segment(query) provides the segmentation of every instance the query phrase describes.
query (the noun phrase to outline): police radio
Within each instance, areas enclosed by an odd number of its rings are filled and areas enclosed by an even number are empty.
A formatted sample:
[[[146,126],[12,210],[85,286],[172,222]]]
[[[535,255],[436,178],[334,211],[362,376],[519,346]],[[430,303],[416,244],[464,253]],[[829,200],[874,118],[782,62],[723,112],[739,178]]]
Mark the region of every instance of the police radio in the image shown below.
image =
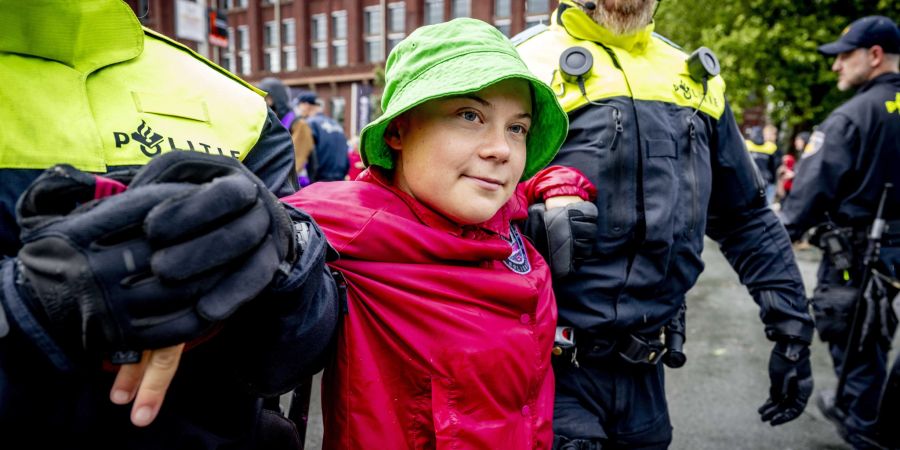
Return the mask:
[[[688,70],[691,78],[698,83],[702,83],[705,97],[707,89],[707,83],[710,78],[717,76],[720,72],[720,65],[718,59],[711,50],[705,47],[700,47],[691,54],[687,59]]]

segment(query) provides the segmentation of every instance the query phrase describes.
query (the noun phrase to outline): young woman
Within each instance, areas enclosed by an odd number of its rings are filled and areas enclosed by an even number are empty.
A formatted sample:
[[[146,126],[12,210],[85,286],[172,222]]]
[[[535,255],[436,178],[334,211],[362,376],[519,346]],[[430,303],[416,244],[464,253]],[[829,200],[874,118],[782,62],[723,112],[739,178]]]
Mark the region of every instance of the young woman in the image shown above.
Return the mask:
[[[553,378],[550,360],[555,330],[556,306],[547,265],[530,243],[522,238],[515,224],[527,218],[528,203],[553,198],[565,201],[588,199],[596,193],[586,178],[573,169],[556,167],[540,170],[552,159],[565,137],[568,121],[549,87],[532,76],[508,40],[491,25],[472,19],[461,19],[418,29],[395,48],[387,60],[383,116],[363,129],[359,151],[368,168],[357,181],[317,183],[283,200],[311,213],[341,257],[331,265],[347,280],[347,310],[339,333],[336,356],[324,377],[325,448],[549,448],[552,443]]]

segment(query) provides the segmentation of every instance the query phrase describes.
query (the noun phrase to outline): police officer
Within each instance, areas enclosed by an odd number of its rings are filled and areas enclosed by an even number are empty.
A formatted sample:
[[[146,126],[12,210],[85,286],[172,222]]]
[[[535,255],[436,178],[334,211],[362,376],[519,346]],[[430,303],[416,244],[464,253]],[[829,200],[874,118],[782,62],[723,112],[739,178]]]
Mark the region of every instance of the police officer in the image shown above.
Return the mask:
[[[835,367],[839,371],[846,356],[845,349],[853,303],[863,275],[861,255],[865,247],[866,228],[872,224],[885,182],[900,186],[900,83],[898,68],[900,58],[900,31],[890,18],[879,16],[869,16],[853,21],[837,40],[819,47],[821,53],[835,58],[831,69],[838,74],[837,88],[843,91],[857,89],[855,95],[828,116],[813,134],[799,163],[792,192],[783,207],[784,224],[795,241],[810,228],[825,223],[844,232],[850,268],[836,267],[836,252],[833,247],[822,261],[813,300],[820,337],[828,342]],[[876,438],[874,428],[879,398],[886,375],[886,359],[895,322],[892,317],[882,317],[886,334],[868,341],[852,367],[845,367],[846,381],[841,398],[835,399],[833,391],[826,391],[817,401],[827,417],[838,424],[844,438],[856,448],[875,448],[872,442]],[[881,249],[882,269],[896,276],[896,264],[900,263],[900,255],[888,235]],[[890,191],[884,206],[885,219],[900,219],[900,192],[895,188]],[[900,231],[900,226],[894,225],[893,232]],[[889,289],[885,296],[893,297]]]
[[[305,92],[297,97],[304,117],[311,130],[315,147],[314,151],[316,163],[315,172],[310,174],[311,181],[333,181],[344,180],[349,168],[347,139],[343,131],[343,127],[332,118],[326,115],[322,111],[315,94],[311,92]]]
[[[290,137],[266,105],[262,93],[175,42],[142,27],[126,3],[116,0],[18,2],[0,0],[0,119],[4,123],[0,139],[0,401],[0,426],[6,443],[27,442],[29,446],[59,448],[259,448],[269,426],[288,425],[262,414],[260,397],[285,393],[304,375],[317,371],[335,325],[337,301],[333,282],[324,266],[325,239],[310,218],[301,211],[281,205],[271,193],[283,195],[293,192],[293,164]]]
[[[574,274],[554,282],[559,308],[559,325],[574,327],[575,351],[557,356],[554,428],[557,448],[666,448],[673,438],[664,392],[661,331],[683,307],[686,293],[701,273],[704,232],[717,241],[760,307],[767,337],[775,343],[768,368],[772,384],[768,399],[759,411],[763,420],[775,425],[795,419],[803,410],[812,390],[808,345],[814,330],[788,236],[766,203],[765,188],[755,170],[725,97],[717,63],[709,53],[691,61],[681,49],[653,33],[652,18],[656,0],[585,2],[562,0],[549,25],[532,28],[514,39],[531,70],[553,87],[570,120],[569,136],[553,163],[577,167],[597,185],[598,231],[592,253]]]
[[[774,200],[775,194],[776,172],[781,162],[781,154],[778,150],[776,142],[777,134],[777,130],[773,125],[769,124],[762,128],[756,127],[752,128],[747,140],[746,141],[747,150],[749,151],[766,186],[766,194],[767,202],[771,204]]]

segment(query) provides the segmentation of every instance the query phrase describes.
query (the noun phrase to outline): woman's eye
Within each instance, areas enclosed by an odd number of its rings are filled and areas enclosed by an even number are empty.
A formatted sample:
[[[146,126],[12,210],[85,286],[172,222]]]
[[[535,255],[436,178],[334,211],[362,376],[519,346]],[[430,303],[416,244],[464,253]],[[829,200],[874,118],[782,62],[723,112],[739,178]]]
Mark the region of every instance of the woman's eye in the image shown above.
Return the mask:
[[[527,129],[522,125],[513,125],[509,128],[511,132],[517,134],[523,134],[523,135],[527,133]]]
[[[464,120],[471,121],[473,122],[478,120],[478,116],[475,112],[471,111],[465,111],[460,113],[460,115]]]

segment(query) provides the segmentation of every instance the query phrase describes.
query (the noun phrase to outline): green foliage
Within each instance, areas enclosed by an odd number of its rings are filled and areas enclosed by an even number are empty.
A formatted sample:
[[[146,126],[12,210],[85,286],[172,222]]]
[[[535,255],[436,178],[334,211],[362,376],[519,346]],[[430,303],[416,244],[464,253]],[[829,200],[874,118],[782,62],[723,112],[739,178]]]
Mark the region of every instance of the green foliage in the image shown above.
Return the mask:
[[[885,15],[896,20],[900,15],[900,0],[741,0],[721,1],[699,0],[664,0],[656,14],[656,31],[682,46],[689,52],[701,46],[709,47],[719,57],[731,104],[740,122],[744,109],[769,104],[768,116],[773,123],[787,125],[789,129],[808,130],[853,93],[840,93],[835,87],[836,77],[830,70],[833,59],[819,54],[816,49],[821,44],[835,40],[843,28],[856,19],[868,15]]]

